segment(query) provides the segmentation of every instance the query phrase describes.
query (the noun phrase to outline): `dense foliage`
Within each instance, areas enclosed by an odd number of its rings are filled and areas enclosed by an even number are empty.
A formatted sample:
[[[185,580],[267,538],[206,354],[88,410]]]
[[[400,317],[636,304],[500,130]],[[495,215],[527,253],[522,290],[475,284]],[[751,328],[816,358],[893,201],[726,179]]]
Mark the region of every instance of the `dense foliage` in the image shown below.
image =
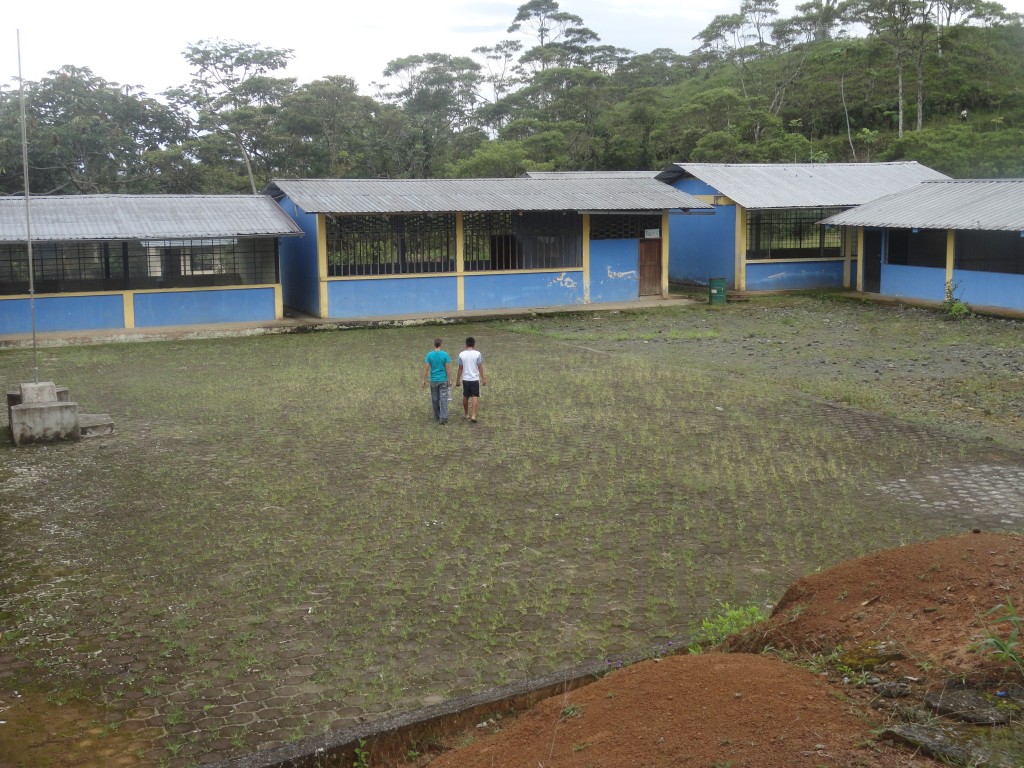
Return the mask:
[[[1024,176],[1024,25],[1020,16],[983,0],[808,0],[792,18],[779,18],[776,0],[741,0],[737,13],[717,16],[697,37],[698,47],[686,56],[664,48],[641,54],[605,45],[580,17],[560,10],[556,0],[532,0],[519,7],[506,39],[474,49],[472,57],[433,52],[390,61],[374,96],[360,94],[353,79],[337,74],[304,85],[282,75],[293,52],[235,42],[203,41],[188,45],[183,55],[192,67],[193,81],[155,97],[99,77],[86,67],[64,67],[25,87],[32,193],[162,192],[179,193],[256,191],[272,177],[386,177],[515,176],[526,170],[650,169],[681,161],[813,162],[914,159],[957,177]],[[23,190],[18,91],[0,89],[0,193],[15,194]]]

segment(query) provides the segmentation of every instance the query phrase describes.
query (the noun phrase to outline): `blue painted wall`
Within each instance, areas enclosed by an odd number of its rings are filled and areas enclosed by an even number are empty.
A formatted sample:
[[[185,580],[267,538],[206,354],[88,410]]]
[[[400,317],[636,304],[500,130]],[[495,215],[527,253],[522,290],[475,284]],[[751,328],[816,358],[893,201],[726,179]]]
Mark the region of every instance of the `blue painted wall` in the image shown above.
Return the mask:
[[[1010,308],[1024,311],[1024,275],[962,270],[953,270],[954,297],[973,305]]]
[[[225,290],[183,291],[171,291],[155,293],[136,293],[134,299],[135,322],[136,328],[207,323],[242,322],[275,320],[275,293],[272,287]]]
[[[670,282],[706,285],[711,278],[725,278],[729,287],[735,287],[735,243],[736,205],[715,206],[714,212],[695,212],[688,214],[672,214],[669,218],[669,276]],[[677,181],[671,186],[693,195],[712,195],[720,193],[701,180],[689,178]]]
[[[52,297],[37,297],[35,302],[36,331],[43,332],[124,328],[125,323],[123,298],[121,294],[109,295],[87,296],[72,295]],[[0,335],[11,334],[32,333],[30,298],[16,299],[0,300]]]
[[[940,268],[916,267],[901,265],[883,264],[881,270],[880,293],[884,295],[940,301],[945,299],[945,270]]]
[[[453,276],[437,277],[383,278],[356,280],[335,279],[328,282],[328,318],[349,318],[432,312],[449,312],[458,310],[457,279]]]
[[[317,218],[315,214],[306,213],[285,196],[279,202],[280,206],[298,225],[306,235],[300,238],[282,238],[280,242],[280,268],[283,304],[315,317],[320,317],[320,307],[317,242]]]
[[[746,263],[746,290],[792,290],[843,287],[843,270],[845,265],[844,261],[817,261],[810,260],[795,262]]]
[[[466,310],[555,306],[583,303],[583,274],[580,269],[557,272],[514,274],[474,274],[466,276],[464,282],[464,304]]]
[[[590,299],[592,303],[609,302],[637,301],[639,297],[639,240],[634,239],[626,240],[608,240],[590,241]]]

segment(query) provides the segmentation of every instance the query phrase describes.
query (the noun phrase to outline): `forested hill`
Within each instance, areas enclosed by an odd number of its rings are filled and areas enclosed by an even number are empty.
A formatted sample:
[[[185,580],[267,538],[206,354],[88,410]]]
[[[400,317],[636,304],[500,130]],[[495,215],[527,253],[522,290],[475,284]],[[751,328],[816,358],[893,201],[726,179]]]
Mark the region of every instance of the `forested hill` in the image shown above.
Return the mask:
[[[533,0],[520,6],[504,40],[486,41],[469,55],[438,52],[412,55],[390,62],[374,95],[360,94],[353,80],[339,73],[302,85],[285,75],[293,52],[230,41],[198,41],[184,50],[194,79],[157,97],[103,79],[83,62],[54,71],[41,81],[25,83],[32,193],[214,193],[259,191],[271,177],[367,177],[516,176],[527,170],[658,169],[677,161],[810,162],[914,159],[956,177],[1024,177],[1024,27],[1021,16],[981,0],[813,0],[797,7],[797,17],[780,18],[775,0],[742,0],[735,14],[717,16],[686,55],[667,49],[637,53],[601,44],[599,34],[552,0]],[[0,193],[18,194],[23,190],[18,91],[0,90]]]

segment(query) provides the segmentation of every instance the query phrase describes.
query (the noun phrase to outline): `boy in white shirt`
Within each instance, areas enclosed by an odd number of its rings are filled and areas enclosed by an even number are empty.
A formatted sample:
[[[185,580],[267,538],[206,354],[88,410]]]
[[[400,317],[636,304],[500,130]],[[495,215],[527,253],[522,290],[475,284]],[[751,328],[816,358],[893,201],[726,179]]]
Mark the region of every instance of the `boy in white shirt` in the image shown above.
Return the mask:
[[[466,342],[466,347],[459,355],[459,362],[455,385],[457,387],[462,384],[463,392],[464,415],[474,424],[477,420],[477,411],[481,385],[486,385],[486,379],[483,356],[475,347],[475,341],[474,337],[467,337]]]

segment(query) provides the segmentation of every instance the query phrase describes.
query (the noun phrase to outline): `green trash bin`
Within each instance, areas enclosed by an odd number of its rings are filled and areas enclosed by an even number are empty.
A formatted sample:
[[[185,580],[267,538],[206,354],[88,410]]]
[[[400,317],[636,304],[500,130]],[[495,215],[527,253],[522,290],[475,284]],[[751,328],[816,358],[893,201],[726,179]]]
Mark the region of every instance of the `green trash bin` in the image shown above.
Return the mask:
[[[726,278],[711,278],[709,281],[709,303],[713,305],[722,305],[726,304]]]

